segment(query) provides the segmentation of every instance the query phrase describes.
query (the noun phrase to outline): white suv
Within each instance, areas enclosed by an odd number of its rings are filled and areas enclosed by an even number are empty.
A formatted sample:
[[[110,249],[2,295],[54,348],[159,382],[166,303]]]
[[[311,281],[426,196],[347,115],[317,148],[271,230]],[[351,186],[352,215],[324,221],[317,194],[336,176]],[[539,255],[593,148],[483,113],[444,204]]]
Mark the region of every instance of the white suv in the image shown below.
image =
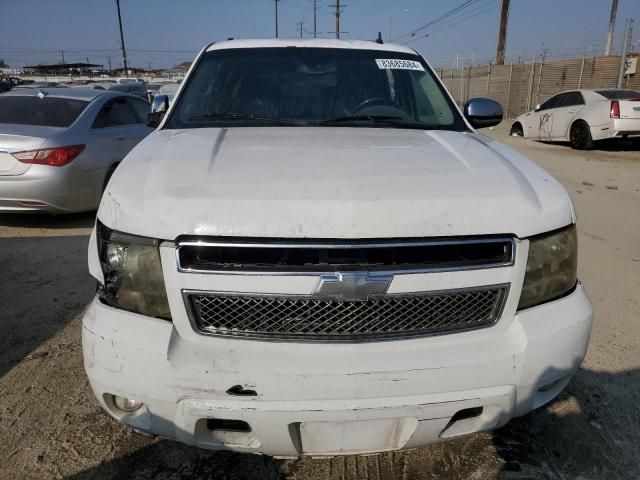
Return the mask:
[[[496,125],[503,115],[499,104],[487,99],[472,99],[461,113],[427,62],[413,50],[399,46],[357,41],[236,40],[210,45],[201,52],[168,111],[150,115],[159,128],[139,144],[116,170],[103,196],[89,249],[89,267],[100,288],[83,321],[83,349],[87,374],[98,401],[109,414],[138,431],[201,446],[286,457],[358,454],[410,448],[498,427],[552,400],[567,384],[586,354],[593,310],[576,276],[577,253],[575,215],[569,195],[549,174],[513,150],[476,132],[473,127]]]

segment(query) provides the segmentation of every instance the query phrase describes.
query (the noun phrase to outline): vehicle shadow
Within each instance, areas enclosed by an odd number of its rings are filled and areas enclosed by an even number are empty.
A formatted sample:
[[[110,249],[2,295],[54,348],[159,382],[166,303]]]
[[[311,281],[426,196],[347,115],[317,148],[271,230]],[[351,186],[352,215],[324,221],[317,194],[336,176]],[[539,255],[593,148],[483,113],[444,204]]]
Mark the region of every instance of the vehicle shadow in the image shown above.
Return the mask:
[[[631,152],[640,151],[640,139],[633,138],[635,139],[626,139],[606,140],[596,141],[593,146],[592,150],[607,152]],[[568,142],[548,142],[542,141],[540,142],[549,145],[559,145],[568,148],[572,148]]]
[[[493,433],[493,442],[496,451],[504,465],[498,478],[511,479],[635,479],[640,478],[640,446],[638,439],[640,428],[639,402],[640,398],[640,369],[616,373],[598,372],[581,368],[560,397],[549,404],[523,417],[512,420],[509,424]]]
[[[92,228],[94,224],[96,211],[88,212],[59,215],[54,215],[41,213],[25,214],[0,214],[0,226],[11,227],[59,229],[67,229]]]
[[[3,333],[0,337],[0,377],[22,361],[27,360],[29,355],[81,312],[90,301],[95,291],[95,285],[87,271],[87,254],[88,236],[32,237],[18,237],[0,238],[0,271],[2,275],[0,282],[0,307],[2,311],[2,325]],[[46,355],[46,352],[36,352],[32,355]]]
[[[137,450],[74,475],[70,479],[151,479],[212,478],[221,479],[359,480],[368,479],[398,480],[439,479],[460,480],[472,478],[487,479],[593,479],[622,480],[640,478],[640,447],[637,441],[640,424],[637,405],[640,399],[640,370],[616,373],[603,373],[581,369],[558,399],[490,434],[479,434],[418,449],[370,456],[337,457],[330,459],[305,458],[291,461],[280,461],[255,455],[206,451],[169,441],[154,441]]]
[[[247,479],[264,480],[278,480],[286,478],[281,468],[281,462],[270,457],[230,452],[215,452],[187,446],[172,441],[160,440],[147,445],[131,453],[66,478],[70,480],[117,479],[187,479],[243,480]]]

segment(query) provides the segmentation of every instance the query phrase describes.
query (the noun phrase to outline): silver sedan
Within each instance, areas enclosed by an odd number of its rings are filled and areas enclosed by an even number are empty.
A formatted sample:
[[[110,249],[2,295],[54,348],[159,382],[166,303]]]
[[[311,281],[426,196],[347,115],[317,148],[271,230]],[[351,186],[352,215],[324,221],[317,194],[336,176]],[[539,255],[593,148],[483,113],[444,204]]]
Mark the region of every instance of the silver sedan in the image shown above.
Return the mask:
[[[89,211],[97,208],[104,188],[115,168],[134,146],[153,130],[146,125],[150,104],[137,96],[103,90],[42,88],[13,91],[0,95],[0,212],[27,212],[40,211],[56,213]]]

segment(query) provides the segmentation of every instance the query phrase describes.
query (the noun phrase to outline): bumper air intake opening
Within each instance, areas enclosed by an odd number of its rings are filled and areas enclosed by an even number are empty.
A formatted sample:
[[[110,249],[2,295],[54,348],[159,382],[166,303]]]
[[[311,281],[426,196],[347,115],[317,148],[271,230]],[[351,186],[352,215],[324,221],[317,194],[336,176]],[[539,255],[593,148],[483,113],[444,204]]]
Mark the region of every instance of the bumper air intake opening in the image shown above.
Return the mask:
[[[460,410],[453,415],[447,425],[440,434],[440,438],[448,438],[466,435],[494,428],[500,422],[500,407],[493,405],[484,406],[468,408]]]
[[[236,432],[241,432],[246,433],[251,432],[251,428],[247,422],[240,420],[219,419],[209,418],[206,421],[206,426],[209,431]]]

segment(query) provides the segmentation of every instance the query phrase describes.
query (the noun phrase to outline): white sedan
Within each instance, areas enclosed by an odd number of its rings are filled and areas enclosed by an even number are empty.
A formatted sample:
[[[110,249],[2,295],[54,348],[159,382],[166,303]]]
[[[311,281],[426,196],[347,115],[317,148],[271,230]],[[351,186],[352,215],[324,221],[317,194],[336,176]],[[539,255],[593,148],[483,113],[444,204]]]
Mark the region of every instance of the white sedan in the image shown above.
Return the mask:
[[[534,111],[527,112],[517,117],[511,128],[511,134],[543,141],[569,141],[574,149],[588,149],[593,147],[594,141],[615,138],[640,137],[640,92],[634,90],[612,89],[601,90],[578,90],[562,92],[552,97],[541,105],[537,105]]]

